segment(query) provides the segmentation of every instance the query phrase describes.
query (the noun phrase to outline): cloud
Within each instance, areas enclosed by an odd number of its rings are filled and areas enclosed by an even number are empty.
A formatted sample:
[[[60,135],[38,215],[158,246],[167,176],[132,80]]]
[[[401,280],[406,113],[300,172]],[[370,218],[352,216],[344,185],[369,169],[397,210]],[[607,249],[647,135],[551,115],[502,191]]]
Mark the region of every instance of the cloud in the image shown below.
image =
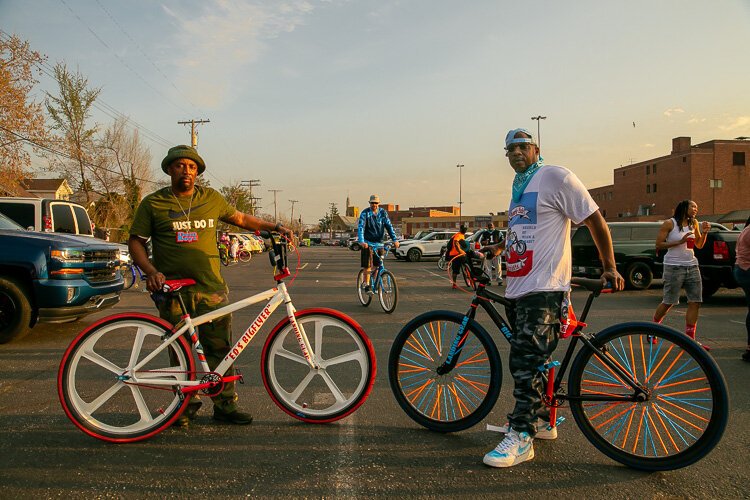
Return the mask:
[[[646,143],[642,146],[645,148],[654,148],[655,146],[655,144],[651,143]]]
[[[674,108],[670,108],[664,111],[663,114],[668,117],[670,117],[674,114],[681,113],[685,113],[684,109],[680,108],[681,107],[678,107]]]
[[[239,81],[246,68],[261,57],[270,40],[291,32],[304,23],[316,7],[311,2],[304,0],[254,2],[219,0],[203,1],[197,13],[194,4],[172,3],[171,7],[163,6],[163,10],[174,21],[175,29],[170,49],[175,55],[173,59],[177,81],[187,90],[192,101],[201,107],[214,108],[223,105],[234,83]]]
[[[739,129],[750,130],[750,116],[740,116],[735,118],[730,118],[730,122],[724,125],[719,125],[719,129],[726,131],[733,131]]]
[[[694,116],[687,120],[688,125],[689,124],[695,124],[702,123],[706,122],[706,118],[698,117]]]

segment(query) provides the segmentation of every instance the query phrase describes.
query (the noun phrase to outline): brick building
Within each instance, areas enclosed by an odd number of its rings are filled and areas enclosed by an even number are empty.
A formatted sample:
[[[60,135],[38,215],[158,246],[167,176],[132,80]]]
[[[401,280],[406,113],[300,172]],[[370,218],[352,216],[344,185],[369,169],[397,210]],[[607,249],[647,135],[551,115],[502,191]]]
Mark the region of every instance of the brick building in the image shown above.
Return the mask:
[[[608,221],[637,220],[659,220],[671,217],[676,205],[684,199],[694,200],[699,206],[699,219],[721,220],[721,216],[731,212],[750,208],[750,173],[748,169],[750,158],[750,141],[743,137],[733,140],[714,140],[691,146],[691,137],[677,137],[672,140],[671,154],[614,169],[614,184],[594,188],[589,191]]]

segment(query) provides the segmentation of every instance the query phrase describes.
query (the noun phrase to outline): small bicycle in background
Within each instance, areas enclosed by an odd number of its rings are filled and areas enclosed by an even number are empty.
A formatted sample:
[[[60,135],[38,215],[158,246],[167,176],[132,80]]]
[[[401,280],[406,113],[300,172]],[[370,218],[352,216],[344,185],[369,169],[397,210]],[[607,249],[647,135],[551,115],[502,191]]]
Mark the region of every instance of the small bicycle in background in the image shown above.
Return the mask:
[[[671,470],[687,466],[706,456],[721,439],[727,424],[729,408],[726,382],[716,363],[699,344],[677,331],[655,323],[629,322],[613,325],[597,333],[584,332],[586,318],[594,299],[603,291],[601,281],[575,278],[571,282],[590,291],[580,319],[569,313],[570,324],[563,329],[561,337],[571,339],[561,362],[551,361],[539,367],[546,389],[543,401],[550,410],[550,428],[560,422],[555,411],[567,402],[580,431],[602,453],[626,466],[647,471]],[[499,396],[503,373],[500,354],[492,337],[475,319],[477,309],[483,309],[506,340],[510,341],[513,334],[511,327],[492,303],[513,307],[512,302],[486,288],[489,279],[473,259],[470,266],[479,285],[466,314],[444,310],[427,312],[411,320],[395,337],[389,356],[389,382],[396,400],[409,417],[422,426],[438,432],[454,432],[472,427],[488,415]],[[570,366],[566,389],[562,378]]]
[[[358,274],[357,279],[357,296],[361,304],[366,307],[371,303],[372,295],[377,294],[381,306],[386,313],[393,313],[396,308],[398,300],[398,289],[395,277],[392,273],[385,268],[384,263],[385,259],[389,252],[391,245],[390,243],[367,243],[372,250],[377,251],[381,257],[381,264],[371,272],[369,283],[365,279],[365,270],[361,269]]]
[[[122,275],[124,282],[123,290],[127,290],[132,287],[139,288],[141,283],[145,282],[146,277],[142,270],[134,263],[125,263],[120,266],[120,271]]]
[[[65,352],[60,364],[57,381],[58,393],[64,412],[77,427],[90,436],[109,442],[122,443],[139,441],[153,436],[171,426],[185,410],[193,393],[199,393],[210,397],[221,393],[226,382],[243,381],[242,374],[227,375],[228,371],[276,309],[282,305],[287,313],[268,335],[261,354],[261,373],[264,386],[275,404],[293,418],[312,423],[332,422],[348,416],[364,403],[371,391],[376,376],[376,359],[372,344],[360,325],[344,313],[327,308],[295,309],[284,279],[290,276],[286,258],[286,244],[275,237],[269,255],[274,272],[275,287],[194,318],[188,314],[178,290],[196,284],[193,279],[168,280],[162,293],[176,293],[184,314],[182,322],[172,325],[158,317],[141,313],[116,314],[96,322],[77,335]],[[206,361],[196,328],[225,315],[268,300],[220,364],[211,370]]]

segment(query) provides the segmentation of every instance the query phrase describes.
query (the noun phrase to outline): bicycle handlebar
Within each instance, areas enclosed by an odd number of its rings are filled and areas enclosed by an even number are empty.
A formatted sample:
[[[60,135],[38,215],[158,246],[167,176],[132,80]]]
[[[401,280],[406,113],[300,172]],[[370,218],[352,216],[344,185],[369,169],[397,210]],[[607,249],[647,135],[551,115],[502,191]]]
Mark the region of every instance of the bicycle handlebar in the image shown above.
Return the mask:
[[[273,278],[278,282],[291,275],[288,267],[287,254],[288,240],[277,233],[263,230],[257,230],[255,234],[271,241],[272,247],[269,251],[269,258],[271,266],[276,269],[278,273]]]

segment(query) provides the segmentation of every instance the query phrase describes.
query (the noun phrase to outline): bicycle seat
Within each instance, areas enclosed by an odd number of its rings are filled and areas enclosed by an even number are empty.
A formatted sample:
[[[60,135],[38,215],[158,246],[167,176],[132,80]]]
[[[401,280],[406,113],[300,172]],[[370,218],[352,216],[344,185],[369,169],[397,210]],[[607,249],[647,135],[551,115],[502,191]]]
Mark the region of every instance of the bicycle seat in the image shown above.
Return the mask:
[[[197,283],[194,279],[176,279],[174,280],[166,280],[162,288],[164,292],[168,293],[177,291],[184,287],[188,287]]]

